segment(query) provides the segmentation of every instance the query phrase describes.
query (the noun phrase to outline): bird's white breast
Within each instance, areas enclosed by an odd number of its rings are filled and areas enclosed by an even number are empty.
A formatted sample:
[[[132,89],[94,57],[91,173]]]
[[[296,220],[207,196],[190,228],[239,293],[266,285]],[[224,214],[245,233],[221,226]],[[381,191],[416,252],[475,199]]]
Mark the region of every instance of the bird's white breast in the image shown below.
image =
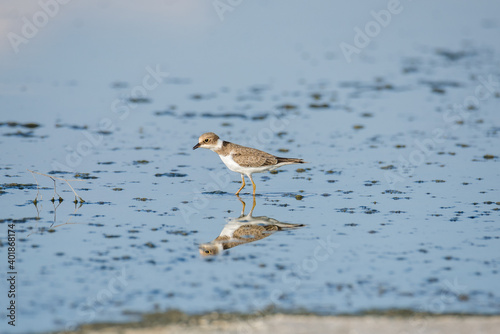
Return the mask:
[[[250,175],[254,173],[260,173],[275,169],[281,165],[277,164],[279,165],[271,165],[255,167],[243,167],[236,163],[233,159],[231,154],[230,154],[226,156],[220,155],[220,157],[223,162],[227,167],[229,169],[232,171],[247,175]]]
[[[221,155],[220,156],[220,157],[223,162],[227,167],[229,169],[232,171],[240,173],[246,173],[246,170],[234,161],[231,154],[225,156]]]

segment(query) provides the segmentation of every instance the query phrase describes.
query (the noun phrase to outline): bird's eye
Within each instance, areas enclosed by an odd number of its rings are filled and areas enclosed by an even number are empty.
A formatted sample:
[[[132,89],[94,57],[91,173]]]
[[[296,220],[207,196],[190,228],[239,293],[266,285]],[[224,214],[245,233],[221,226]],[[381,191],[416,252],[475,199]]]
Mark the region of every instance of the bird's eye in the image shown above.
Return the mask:
[[[210,254],[210,251],[209,250],[205,250],[205,254]]]
[[[203,141],[206,143],[210,140],[208,138]]]

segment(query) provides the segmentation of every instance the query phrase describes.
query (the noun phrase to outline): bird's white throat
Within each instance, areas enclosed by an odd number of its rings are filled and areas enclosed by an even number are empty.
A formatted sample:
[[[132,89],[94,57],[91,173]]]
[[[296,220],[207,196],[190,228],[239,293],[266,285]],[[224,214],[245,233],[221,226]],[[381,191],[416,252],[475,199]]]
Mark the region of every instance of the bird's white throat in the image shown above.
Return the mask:
[[[223,141],[220,139],[218,139],[216,144],[215,147],[210,148],[212,151],[219,150],[221,149],[223,145]]]

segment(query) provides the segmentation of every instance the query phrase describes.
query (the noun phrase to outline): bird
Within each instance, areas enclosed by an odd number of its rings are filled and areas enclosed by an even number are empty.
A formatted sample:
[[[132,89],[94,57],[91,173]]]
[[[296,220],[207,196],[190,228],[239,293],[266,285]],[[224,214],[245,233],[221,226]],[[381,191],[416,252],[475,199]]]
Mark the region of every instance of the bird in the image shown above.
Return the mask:
[[[208,132],[203,134],[199,137],[198,142],[193,148],[194,151],[198,148],[204,148],[209,149],[217,153],[228,169],[241,174],[242,181],[242,185],[236,193],[237,196],[245,186],[245,174],[250,180],[253,187],[253,196],[256,192],[256,187],[251,174],[271,171],[284,165],[295,164],[301,164],[306,163],[303,159],[278,157],[260,150],[244,146],[221,140],[218,135],[212,132]]]
[[[222,251],[240,245],[260,240],[267,237],[276,232],[296,229],[307,225],[299,224],[284,223],[272,218],[265,216],[253,217],[252,215],[256,204],[255,197],[253,197],[253,205],[251,211],[246,215],[244,214],[245,208],[245,203],[238,195],[237,197],[243,205],[242,211],[239,217],[235,218],[230,218],[228,223],[224,227],[219,236],[210,242],[199,245],[199,252],[202,257],[213,256],[222,253]]]

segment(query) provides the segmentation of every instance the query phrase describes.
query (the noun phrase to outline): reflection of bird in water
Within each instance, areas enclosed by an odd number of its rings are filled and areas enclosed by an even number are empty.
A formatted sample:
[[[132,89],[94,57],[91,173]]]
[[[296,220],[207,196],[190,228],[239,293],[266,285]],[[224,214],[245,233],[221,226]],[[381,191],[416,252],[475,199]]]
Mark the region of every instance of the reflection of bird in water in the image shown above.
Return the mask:
[[[219,236],[211,242],[199,245],[199,253],[204,256],[209,256],[218,254],[227,249],[243,244],[256,241],[265,238],[278,231],[293,229],[305,226],[304,224],[295,224],[283,223],[275,219],[264,216],[255,217],[251,216],[256,205],[255,197],[253,197],[253,207],[247,215],[244,214],[246,203],[238,196],[243,205],[242,212],[240,217],[231,219],[224,227]]]

